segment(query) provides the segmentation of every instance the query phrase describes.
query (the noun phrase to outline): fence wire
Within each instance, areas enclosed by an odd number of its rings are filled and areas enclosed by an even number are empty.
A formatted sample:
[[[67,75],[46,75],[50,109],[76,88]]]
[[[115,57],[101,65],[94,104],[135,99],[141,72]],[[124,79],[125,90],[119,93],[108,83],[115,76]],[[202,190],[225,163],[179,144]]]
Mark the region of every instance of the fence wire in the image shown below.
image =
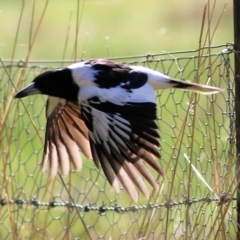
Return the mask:
[[[219,94],[210,96],[192,94],[191,92],[170,89],[157,92],[156,99],[158,106],[158,121],[161,138],[160,152],[162,157],[159,161],[166,174],[164,179],[154,175],[159,182],[160,188],[159,193],[153,192],[149,201],[140,195],[138,203],[133,202],[122,188],[118,195],[111,189],[102,172],[95,167],[92,161],[85,159],[82,171],[77,173],[73,168],[70,175],[61,179],[60,175],[51,181],[47,173],[40,173],[40,167],[45,129],[45,97],[40,95],[18,100],[13,99],[16,90],[24,87],[38,74],[50,69],[69,64],[69,61],[29,61],[25,69],[23,60],[3,60],[0,69],[0,117],[1,121],[0,202],[0,239],[235,239],[237,226],[236,217],[235,135],[234,116],[234,81],[233,58],[234,52],[232,43],[209,48],[209,46],[198,51],[187,51],[120,58],[113,59],[132,65],[143,65],[157,70],[175,78],[192,80],[226,89]]]

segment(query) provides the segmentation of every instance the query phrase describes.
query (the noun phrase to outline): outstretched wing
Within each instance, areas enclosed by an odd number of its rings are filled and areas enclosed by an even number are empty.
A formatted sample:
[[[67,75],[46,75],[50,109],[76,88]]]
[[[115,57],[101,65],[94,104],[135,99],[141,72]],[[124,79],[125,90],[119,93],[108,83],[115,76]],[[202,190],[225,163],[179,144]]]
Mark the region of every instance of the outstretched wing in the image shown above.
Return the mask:
[[[139,174],[140,173],[155,189],[159,188],[155,180],[144,164],[144,161],[157,171],[159,174],[164,175],[164,173],[157,162],[155,158],[161,158],[157,148],[159,147],[159,136],[157,130],[157,126],[155,122],[156,116],[156,107],[154,103],[129,103],[123,106],[119,106],[108,102],[103,103],[96,99],[90,99],[87,104],[82,104],[82,110],[83,118],[89,130],[91,148],[94,161],[97,167],[100,164],[108,180],[114,189],[118,192],[119,188],[117,180],[117,177],[126,190],[134,200],[137,200],[137,192],[134,187],[133,183],[137,186],[142,193],[148,198],[149,194],[145,184]]]
[[[119,190],[118,179],[129,194],[136,202],[138,195],[134,185],[148,198],[149,194],[148,190],[140,174],[157,190],[158,186],[155,180],[143,162],[148,164],[160,174],[165,175],[155,158],[161,158],[158,150],[159,144],[159,139],[158,128],[155,122],[156,118],[156,106],[152,87],[146,83],[147,81],[145,74],[135,72],[130,69],[125,70],[111,63],[111,66],[104,64],[97,64],[93,67],[99,71],[96,77],[95,85],[90,85],[81,86],[79,94],[79,101],[81,106],[82,116],[89,130],[89,139],[91,147],[92,156],[97,167],[101,166],[108,180],[117,193]]]
[[[149,165],[160,174],[164,175],[163,171],[156,160],[160,155],[158,150],[159,144],[158,128],[155,122],[156,118],[156,107],[153,87],[147,83],[147,76],[143,73],[137,72],[126,66],[122,65],[117,65],[111,62],[105,61],[93,61],[88,63],[93,66],[94,78],[89,83],[81,85],[78,98],[80,104],[62,99],[53,97],[49,97],[47,105],[47,122],[44,153],[42,164],[42,170],[46,169],[47,165],[50,164],[50,173],[52,177],[56,175],[59,167],[64,175],[68,174],[70,169],[70,162],[72,162],[77,169],[81,169],[82,163],[78,148],[89,158],[93,158],[97,167],[102,167],[107,179],[115,190],[119,193],[118,179],[123,186],[132,198],[137,202],[138,194],[135,188],[136,186],[148,199],[149,193],[143,179],[145,179],[156,189],[158,189],[158,185],[147,167],[145,163]]]
[[[79,148],[88,158],[92,158],[88,137],[88,130],[84,122],[81,117],[81,112],[78,104],[73,102],[67,101],[66,100],[54,97],[49,97],[47,103],[46,111],[47,119],[44,150],[42,162],[42,168],[43,172],[49,164],[50,169],[50,176],[54,177],[57,173],[59,166],[63,175],[67,175],[70,170],[70,162],[72,162],[76,169],[80,170],[82,167],[82,162],[80,153]]]

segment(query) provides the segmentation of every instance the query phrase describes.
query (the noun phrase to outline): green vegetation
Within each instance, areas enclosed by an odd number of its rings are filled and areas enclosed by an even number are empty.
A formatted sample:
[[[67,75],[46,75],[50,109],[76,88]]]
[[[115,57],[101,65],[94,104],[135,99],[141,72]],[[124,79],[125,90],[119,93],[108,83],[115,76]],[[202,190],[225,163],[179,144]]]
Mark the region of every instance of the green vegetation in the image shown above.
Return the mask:
[[[0,116],[1,124],[0,199],[27,199],[36,198],[42,202],[58,202],[73,201],[84,206],[90,204],[98,206],[106,204],[106,207],[120,205],[125,208],[131,205],[137,205],[138,211],[125,211],[121,214],[109,211],[101,215],[95,211],[77,213],[75,209],[64,207],[49,208],[44,206],[34,207],[30,204],[23,204],[22,208],[12,203],[0,207],[0,239],[17,239],[17,234],[23,239],[71,239],[75,238],[88,239],[90,234],[91,238],[116,239],[135,239],[139,238],[156,239],[161,238],[170,239],[197,238],[216,239],[219,233],[223,239],[234,238],[236,224],[232,215],[234,208],[233,203],[220,204],[201,201],[194,204],[180,204],[171,208],[164,206],[150,210],[140,210],[150,202],[140,195],[138,203],[133,203],[124,191],[116,195],[105,180],[101,171],[98,171],[91,161],[84,159],[84,166],[81,172],[72,172],[69,177],[64,177],[65,187],[59,177],[50,181],[46,175],[39,172],[43,145],[45,120],[43,104],[45,98],[38,96],[29,98],[22,101],[14,100],[8,111],[7,107],[13,97],[13,84],[18,90],[31,81],[34,76],[50,67],[69,65],[60,61],[67,60],[132,56],[196,49],[200,46],[224,44],[233,40],[232,14],[231,3],[227,4],[226,11],[222,14],[225,2],[219,2],[215,5],[211,0],[203,18],[205,1],[174,0],[170,1],[151,1],[141,0],[127,1],[115,0],[62,1],[52,0],[48,2],[40,1],[14,1],[2,1],[0,7],[0,56],[3,61],[5,69],[1,66],[0,79]],[[232,102],[232,92],[225,92],[213,97],[199,96],[191,98],[191,94],[179,91],[167,90],[157,94],[159,122],[161,136],[162,156],[161,165],[166,171],[166,179],[159,179],[161,187],[161,194],[154,193],[150,201],[157,204],[170,201],[179,203],[185,199],[195,200],[202,197],[217,198],[222,194],[232,197],[235,190],[233,185],[235,170],[231,156],[234,152],[228,138],[231,133],[229,128]],[[194,80],[199,69],[200,81],[206,83],[208,76],[212,77],[212,84],[225,88],[229,84],[223,59],[219,56],[205,59],[201,58],[202,54],[209,54],[207,48],[198,58],[191,60],[191,53],[166,55],[166,61],[161,61],[162,56],[157,56],[152,63],[145,64],[178,78],[182,77]],[[11,59],[29,61],[25,72],[16,66],[11,67]],[[189,156],[198,173],[188,162],[185,153]],[[47,63],[32,60],[61,60]],[[140,64],[147,58],[133,59]],[[187,59],[172,60],[187,55]],[[217,54],[226,47],[216,49]],[[192,56],[197,56],[199,52],[193,52]],[[37,28],[42,15],[42,19],[39,29]],[[191,103],[196,101],[196,109]],[[66,188],[71,192],[71,200]],[[7,73],[11,76],[13,83],[9,79]],[[46,5],[46,12],[42,13]],[[197,174],[201,175],[205,182]]]

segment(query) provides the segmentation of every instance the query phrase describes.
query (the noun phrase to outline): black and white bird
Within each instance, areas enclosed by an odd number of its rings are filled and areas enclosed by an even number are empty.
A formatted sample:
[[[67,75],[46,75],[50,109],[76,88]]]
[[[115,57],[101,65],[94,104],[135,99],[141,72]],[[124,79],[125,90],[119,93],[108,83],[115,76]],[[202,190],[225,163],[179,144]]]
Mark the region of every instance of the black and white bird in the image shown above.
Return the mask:
[[[138,195],[137,188],[148,198],[149,192],[143,180],[147,180],[154,189],[158,189],[158,184],[148,169],[145,162],[161,175],[165,175],[157,161],[160,157],[159,150],[159,139],[158,128],[156,124],[156,106],[154,93],[155,89],[178,88],[205,94],[212,94],[221,91],[219,88],[173,79],[161,73],[142,66],[129,66],[107,60],[99,59],[79,62],[64,68],[45,72],[36,77],[31,84],[16,94],[15,98],[20,98],[35,94],[44,94],[48,96],[46,111],[47,122],[44,151],[42,162],[42,171],[49,165],[51,177],[55,177],[60,167],[62,175],[67,175],[70,170],[70,162],[78,171],[83,167],[79,148],[87,158],[92,159],[97,167],[101,167],[108,181],[117,193],[120,189],[118,180],[130,195],[133,200],[137,201]]]

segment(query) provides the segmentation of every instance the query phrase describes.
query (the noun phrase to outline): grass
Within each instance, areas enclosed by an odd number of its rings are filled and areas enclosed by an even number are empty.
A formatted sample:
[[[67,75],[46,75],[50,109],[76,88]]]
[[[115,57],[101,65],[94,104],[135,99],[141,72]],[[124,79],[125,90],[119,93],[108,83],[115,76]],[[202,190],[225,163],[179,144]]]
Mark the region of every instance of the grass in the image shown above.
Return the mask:
[[[231,103],[227,102],[232,100],[231,91],[226,91],[216,96],[209,97],[169,90],[156,94],[159,108],[159,123],[161,131],[161,164],[166,173],[166,179],[158,179],[161,187],[159,193],[153,193],[153,197],[148,201],[141,196],[137,204],[132,202],[124,191],[117,196],[103,178],[103,174],[96,169],[91,161],[84,159],[84,169],[79,173],[73,171],[68,177],[49,180],[47,174],[40,174],[38,164],[41,160],[45,121],[43,105],[45,99],[39,96],[16,102],[13,98],[15,91],[23,87],[38,73],[45,70],[40,66],[30,67],[31,60],[52,60],[59,59],[60,63],[39,63],[48,66],[67,65],[62,60],[68,60],[145,55],[149,53],[159,53],[187,49],[197,49],[202,47],[225,43],[232,41],[232,20],[231,3],[208,1],[204,3],[198,0],[193,3],[188,0],[179,1],[175,0],[168,3],[156,1],[147,2],[142,0],[136,1],[61,1],[52,0],[44,2],[37,1],[29,2],[16,1],[14,7],[6,1],[1,4],[0,15],[1,21],[0,32],[4,32],[0,39],[0,46],[2,69],[0,87],[3,96],[0,108],[1,129],[1,163],[0,198],[6,200],[6,206],[0,208],[0,239],[18,239],[18,237],[29,239],[43,239],[47,238],[68,239],[80,237],[84,239],[96,239],[102,237],[106,239],[128,238],[137,239],[147,238],[152,239],[193,239],[197,238],[216,239],[227,239],[234,238],[236,227],[233,202],[222,202],[222,193],[231,198],[235,195],[234,145],[227,141],[231,133],[230,125]],[[218,57],[203,57],[212,53],[213,49],[207,48],[191,53],[197,58],[180,59],[183,55],[175,53],[164,55],[165,60],[160,61],[161,56],[155,56],[145,64],[179,78],[183,77],[192,80],[206,82],[210,76],[210,84],[225,87],[228,80],[225,66]],[[83,205],[110,206],[121,205],[125,209],[121,215],[111,210],[101,214],[95,211],[83,212],[65,207],[50,208],[42,203],[51,201],[62,202],[75,202]],[[21,208],[9,199],[29,199],[34,197],[42,202],[39,207],[24,203]],[[24,59],[22,68],[12,67],[14,59]],[[202,198],[216,199],[217,202],[204,200],[191,204],[192,201]],[[150,201],[157,205],[153,209],[145,210]],[[136,211],[127,211],[129,205],[136,205]],[[136,63],[147,58],[135,58]],[[122,58],[127,62],[131,59]],[[174,206],[170,203],[180,203]]]
[[[199,33],[201,29],[201,21],[203,13],[203,5],[202,1],[198,0],[193,4],[189,4],[188,0],[179,1],[173,0],[171,4],[161,3],[155,0],[150,3],[144,0],[134,1],[95,1],[81,1],[80,8],[79,12],[83,14],[79,16],[80,22],[78,37],[78,58],[80,58],[85,50],[84,58],[127,56],[151,53],[158,53],[164,51],[170,51],[192,49],[198,48],[199,38]],[[68,43],[65,58],[72,59],[75,45],[77,12],[77,6],[76,2],[70,1],[62,1],[60,5],[56,0],[48,1],[47,9],[31,53],[31,59],[48,59],[61,59],[62,57],[68,27],[70,26],[68,38]],[[29,46],[34,34],[41,12],[44,9],[45,1],[35,3],[35,10],[33,11],[32,3],[25,3],[17,41],[15,56],[18,60],[25,58]],[[19,20],[20,10],[22,6],[22,1],[17,1],[14,8],[5,1],[1,8],[1,21],[5,23],[0,26],[0,30],[5,33],[1,36],[1,58],[10,58],[12,54],[14,40]],[[232,41],[232,18],[231,3],[228,3],[227,8],[221,19],[220,26],[213,40],[212,45],[220,44]],[[211,23],[211,28],[215,28],[216,23],[222,11],[224,2],[216,5]],[[108,37],[108,43],[109,47],[107,52],[106,45],[106,37]],[[174,10],[173,7],[179,11]]]

